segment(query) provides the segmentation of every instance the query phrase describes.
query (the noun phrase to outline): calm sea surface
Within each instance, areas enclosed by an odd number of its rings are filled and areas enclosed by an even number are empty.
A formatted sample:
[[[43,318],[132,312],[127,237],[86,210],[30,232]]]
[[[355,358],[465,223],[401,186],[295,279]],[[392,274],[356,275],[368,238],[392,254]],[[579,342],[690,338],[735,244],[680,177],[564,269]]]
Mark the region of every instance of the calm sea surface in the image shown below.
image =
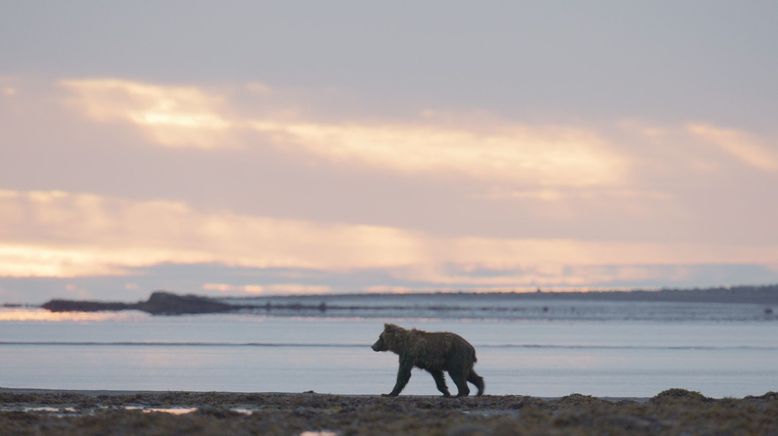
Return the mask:
[[[376,353],[369,349],[386,322],[432,331],[443,330],[458,332],[477,347],[477,369],[486,381],[488,394],[559,396],[576,393],[601,396],[652,396],[672,386],[694,390],[713,397],[756,395],[778,390],[778,321],[756,305],[554,302],[527,311],[532,315],[467,317],[450,312],[440,316],[382,316],[374,313],[363,316],[270,316],[260,313],[156,317],[137,312],[51,314],[39,309],[0,309],[0,386],[20,388],[296,392],[313,391],[321,393],[378,394],[392,390],[398,359],[391,353]],[[438,395],[431,376],[416,369],[404,393]]]

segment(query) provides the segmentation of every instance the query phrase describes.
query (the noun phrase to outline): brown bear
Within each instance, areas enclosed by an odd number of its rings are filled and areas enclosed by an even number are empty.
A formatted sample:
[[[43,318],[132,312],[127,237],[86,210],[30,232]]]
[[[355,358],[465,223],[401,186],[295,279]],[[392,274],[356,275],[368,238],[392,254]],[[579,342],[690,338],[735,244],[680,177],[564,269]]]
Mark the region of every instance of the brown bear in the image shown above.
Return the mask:
[[[429,372],[435,380],[438,389],[446,398],[451,396],[447,387],[443,371],[447,371],[458,388],[457,397],[469,395],[468,381],[478,388],[477,396],[483,395],[484,389],[484,380],[474,371],[473,366],[477,360],[474,347],[462,337],[456,334],[448,332],[427,332],[414,329],[408,330],[393,324],[385,324],[384,330],[371,348],[375,351],[391,351],[399,355],[399,368],[396,383],[392,391],[384,396],[397,396],[403,389],[411,377],[411,370],[414,366]]]

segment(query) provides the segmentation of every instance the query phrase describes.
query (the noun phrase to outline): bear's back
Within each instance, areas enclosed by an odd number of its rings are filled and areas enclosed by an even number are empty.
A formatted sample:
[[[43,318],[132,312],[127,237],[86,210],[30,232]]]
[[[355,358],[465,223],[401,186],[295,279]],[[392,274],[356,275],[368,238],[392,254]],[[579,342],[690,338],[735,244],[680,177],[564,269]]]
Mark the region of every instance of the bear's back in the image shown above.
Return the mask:
[[[454,333],[446,332],[427,332],[414,329],[410,331],[408,344],[409,348],[408,352],[414,359],[418,366],[431,369],[445,369],[452,360],[463,361],[474,361],[474,349],[470,343],[460,336]]]

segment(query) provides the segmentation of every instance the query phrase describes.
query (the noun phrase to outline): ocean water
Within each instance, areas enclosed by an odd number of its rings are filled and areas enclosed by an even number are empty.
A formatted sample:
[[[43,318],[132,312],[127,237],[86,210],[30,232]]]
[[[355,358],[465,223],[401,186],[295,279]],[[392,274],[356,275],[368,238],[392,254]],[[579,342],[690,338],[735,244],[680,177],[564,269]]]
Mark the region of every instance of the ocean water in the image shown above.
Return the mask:
[[[273,316],[259,312],[235,314],[177,316],[151,316],[140,312],[52,314],[39,309],[0,308],[0,386],[15,388],[130,390],[169,390],[367,394],[387,393],[393,387],[397,366],[397,355],[373,352],[370,348],[386,322],[431,331],[454,331],[476,346],[478,359],[476,369],[486,380],[487,394],[510,394],[552,397],[574,393],[616,397],[646,397],[674,387],[698,391],[713,397],[757,395],[778,390],[778,321],[758,305],[663,303],[550,302],[517,311],[507,318],[502,311],[471,316],[455,316],[448,310],[436,317],[422,311],[391,309],[392,313],[310,314],[303,316]],[[432,378],[425,372],[415,369],[405,394],[438,395]],[[457,390],[449,379],[450,390]]]

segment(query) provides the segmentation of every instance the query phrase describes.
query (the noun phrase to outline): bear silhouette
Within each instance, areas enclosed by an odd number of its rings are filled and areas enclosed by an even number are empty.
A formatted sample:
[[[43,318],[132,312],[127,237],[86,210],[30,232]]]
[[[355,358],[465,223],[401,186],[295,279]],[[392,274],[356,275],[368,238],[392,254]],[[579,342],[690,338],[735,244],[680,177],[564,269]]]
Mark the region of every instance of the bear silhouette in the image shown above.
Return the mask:
[[[399,355],[399,366],[396,383],[392,391],[384,396],[398,396],[411,377],[411,369],[415,367],[428,371],[435,381],[438,390],[446,397],[451,396],[447,386],[443,372],[447,372],[457,386],[458,392],[457,397],[469,395],[468,381],[476,386],[478,397],[484,393],[484,379],[474,371],[473,366],[477,360],[474,347],[467,341],[459,335],[448,332],[428,332],[416,329],[408,330],[393,324],[385,324],[384,329],[375,343],[370,347],[376,352],[391,351]]]

